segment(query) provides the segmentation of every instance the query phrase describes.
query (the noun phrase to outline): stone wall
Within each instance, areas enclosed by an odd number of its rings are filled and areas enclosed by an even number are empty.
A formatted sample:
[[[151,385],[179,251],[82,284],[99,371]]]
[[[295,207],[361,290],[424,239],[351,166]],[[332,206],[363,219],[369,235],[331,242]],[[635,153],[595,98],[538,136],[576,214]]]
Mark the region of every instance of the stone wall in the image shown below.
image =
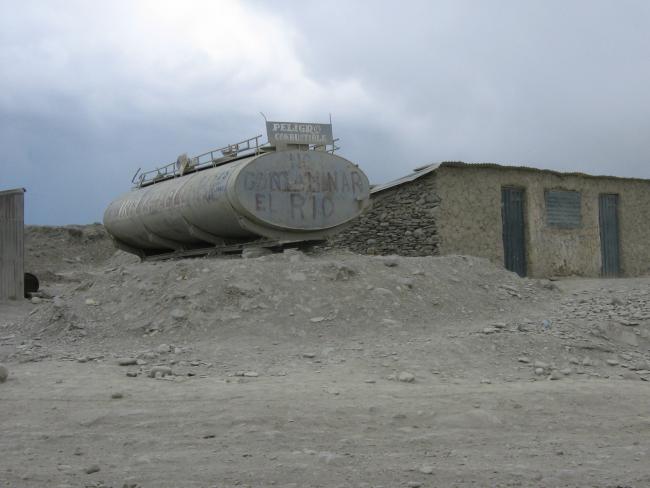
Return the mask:
[[[395,254],[407,256],[418,256],[435,255],[439,253],[439,241],[436,223],[436,218],[440,201],[435,190],[435,175],[431,173],[414,181],[371,194],[372,207],[342,232],[330,239],[330,245],[363,254]]]

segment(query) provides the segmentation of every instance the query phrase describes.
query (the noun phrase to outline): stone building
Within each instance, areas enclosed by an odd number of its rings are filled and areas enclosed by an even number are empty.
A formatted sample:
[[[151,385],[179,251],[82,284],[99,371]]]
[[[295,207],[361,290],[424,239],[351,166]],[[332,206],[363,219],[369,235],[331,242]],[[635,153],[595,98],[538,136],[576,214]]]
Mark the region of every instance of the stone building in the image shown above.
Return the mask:
[[[332,239],[333,245],[368,254],[399,254],[409,256],[444,254],[461,254],[485,257],[523,275],[538,277],[561,276],[635,276],[645,274],[650,270],[650,180],[601,176],[489,164],[468,164],[460,162],[447,162],[420,168],[410,175],[371,189],[372,208],[347,229]]]

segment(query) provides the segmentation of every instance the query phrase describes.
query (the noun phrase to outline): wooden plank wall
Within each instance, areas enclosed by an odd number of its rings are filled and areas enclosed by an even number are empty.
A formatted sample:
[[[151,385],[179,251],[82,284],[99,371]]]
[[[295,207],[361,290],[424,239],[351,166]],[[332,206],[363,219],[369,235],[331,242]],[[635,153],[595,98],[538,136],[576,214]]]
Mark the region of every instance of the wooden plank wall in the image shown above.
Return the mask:
[[[24,189],[13,189],[15,190],[0,191],[0,300],[15,300],[22,299],[24,295]]]

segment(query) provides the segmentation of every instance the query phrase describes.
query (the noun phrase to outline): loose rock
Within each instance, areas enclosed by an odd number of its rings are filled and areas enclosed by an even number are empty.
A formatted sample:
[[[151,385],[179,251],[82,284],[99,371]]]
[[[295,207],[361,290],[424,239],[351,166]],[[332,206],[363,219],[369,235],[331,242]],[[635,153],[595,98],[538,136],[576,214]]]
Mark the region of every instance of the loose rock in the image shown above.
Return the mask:
[[[170,313],[171,316],[174,320],[181,321],[187,318],[187,313],[183,310],[179,309],[173,309]]]
[[[399,285],[401,285],[411,290],[414,286],[414,280],[410,278],[399,278],[397,281]]]
[[[415,377],[412,373],[406,372],[400,372],[397,378],[399,380],[397,381],[411,383],[415,381]]]
[[[119,358],[117,361],[118,365],[123,366],[137,365],[137,358]]]
[[[273,253],[270,249],[259,247],[247,247],[242,250],[241,257],[244,259],[252,259],[262,257]]]
[[[92,465],[84,469],[84,472],[87,474],[92,474],[100,471],[100,467],[97,465]]]
[[[172,370],[170,367],[164,366],[157,366],[152,368],[149,374],[151,378],[163,377],[167,376],[172,375]]]
[[[259,375],[257,372],[253,371],[238,371],[234,373],[234,376],[241,377],[258,377]]]

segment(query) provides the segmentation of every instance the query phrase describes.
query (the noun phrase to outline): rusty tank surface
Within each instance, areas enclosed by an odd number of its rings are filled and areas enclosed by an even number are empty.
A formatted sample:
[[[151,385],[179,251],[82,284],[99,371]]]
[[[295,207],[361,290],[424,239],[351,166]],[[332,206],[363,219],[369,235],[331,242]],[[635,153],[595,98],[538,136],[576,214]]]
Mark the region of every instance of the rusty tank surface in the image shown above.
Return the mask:
[[[104,225],[121,248],[143,256],[250,241],[263,238],[283,243],[323,239],[341,228],[358,216],[369,204],[370,185],[366,176],[358,166],[343,158],[325,151],[296,149],[269,152],[253,155],[135,188],[111,202],[104,214]]]

